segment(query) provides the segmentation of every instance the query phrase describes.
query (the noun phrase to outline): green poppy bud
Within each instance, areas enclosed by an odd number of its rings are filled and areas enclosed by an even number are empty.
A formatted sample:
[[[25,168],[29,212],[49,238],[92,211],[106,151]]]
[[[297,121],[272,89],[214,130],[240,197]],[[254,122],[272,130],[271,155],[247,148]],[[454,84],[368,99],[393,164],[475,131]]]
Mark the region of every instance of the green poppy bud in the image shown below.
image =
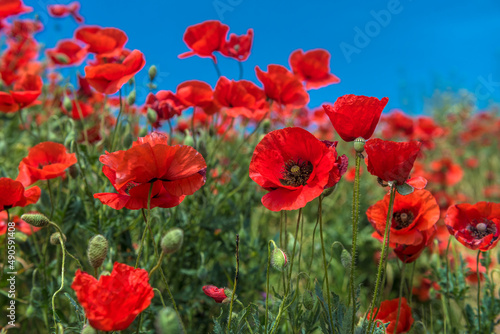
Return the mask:
[[[108,249],[108,242],[104,236],[98,234],[91,238],[89,241],[87,252],[88,261],[93,268],[97,268],[101,266],[105,259],[107,255]]]
[[[37,213],[33,214],[23,214],[20,218],[32,226],[42,228],[46,226],[50,223],[50,221],[45,215]]]
[[[167,232],[161,241],[161,247],[164,253],[167,254],[171,254],[176,252],[181,248],[183,241],[184,233],[182,229],[178,228],[173,228]]]
[[[288,259],[286,253],[282,250],[279,248],[277,248],[272,251],[271,256],[271,264],[275,269],[279,271],[283,271],[286,267],[288,263]]]
[[[170,307],[166,307],[159,311],[155,321],[155,326],[158,334],[179,334],[183,333],[181,324],[179,319],[174,309]]]
[[[157,74],[157,69],[155,65],[153,65],[149,68],[148,73],[150,81],[153,81],[155,78]]]

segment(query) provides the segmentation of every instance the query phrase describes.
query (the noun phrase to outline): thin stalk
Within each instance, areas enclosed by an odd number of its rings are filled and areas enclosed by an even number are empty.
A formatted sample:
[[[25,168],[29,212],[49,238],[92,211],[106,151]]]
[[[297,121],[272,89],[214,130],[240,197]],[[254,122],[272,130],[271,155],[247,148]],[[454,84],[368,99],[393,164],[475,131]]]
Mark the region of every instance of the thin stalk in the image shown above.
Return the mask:
[[[477,295],[477,300],[478,318],[478,333],[481,333],[481,309],[480,296],[481,288],[480,273],[479,268],[480,260],[481,250],[479,250],[477,256],[477,262],[476,266],[477,274],[478,285],[477,290],[478,288]]]
[[[387,244],[392,218],[394,201],[395,197],[395,186],[393,183],[390,190],[390,199],[387,217],[383,243],[379,262],[377,275],[374,294],[372,300],[370,310],[371,308],[370,315],[370,319],[367,332],[370,333],[371,328],[373,323],[374,313],[373,313],[376,303],[380,287],[380,285],[384,260],[387,249]]]
[[[243,66],[241,61],[236,61],[238,62],[239,70],[239,80],[242,80],[244,72]]]
[[[219,79],[222,75],[221,74],[221,72],[218,66],[216,61],[214,60],[213,59],[213,64],[217,74],[217,75]]]
[[[319,199],[319,217],[320,233],[322,250],[325,275],[326,287],[327,292],[328,310],[329,313],[328,316],[329,319],[332,319],[331,306],[331,299],[329,285],[328,273],[328,269],[326,257],[326,253],[324,244],[323,231],[322,209],[322,196],[320,196]]]
[[[292,252],[291,260],[290,265],[290,270],[288,278],[288,289],[290,289],[291,285],[292,274],[294,261],[295,254],[297,241],[299,228],[300,224],[300,221],[302,213],[302,208],[300,208],[298,214],[297,222],[294,240],[294,244]]]
[[[115,128],[114,128],[111,141],[111,152],[115,151],[114,150],[114,144],[116,133],[119,127],[120,123],[120,118],[122,114],[123,109],[122,100],[122,91],[120,87],[119,94],[119,99],[120,107],[118,116],[117,116]]]
[[[416,263],[417,261],[415,260],[412,264],[412,269],[410,277],[410,282],[408,294],[409,294],[408,301],[408,303],[410,306],[411,307],[412,298],[413,294],[412,290],[413,286],[414,273],[415,271]]]
[[[349,287],[351,296],[353,312],[352,310],[352,323],[351,325],[352,333],[354,333],[355,325],[356,304],[355,299],[355,291],[354,287],[355,277],[356,250],[357,238],[358,227],[359,213],[359,197],[360,175],[360,167],[361,159],[360,155],[356,152],[355,171],[355,178],[353,190],[352,218],[352,248],[350,272],[350,278]]]
[[[52,220],[53,216],[54,208],[54,203],[53,194],[52,192],[50,179],[47,179],[47,184],[51,206],[50,220]]]
[[[183,333],[187,333],[184,326],[183,322],[181,318],[176,304],[170,289],[166,278],[163,271],[162,267],[160,266],[159,268],[162,280],[165,285],[167,292],[172,303],[174,309],[180,322],[183,332]]]
[[[148,230],[150,218],[150,208],[151,196],[154,183],[153,181],[150,186],[150,187],[148,195],[148,201],[147,205],[148,213],[148,218],[146,222],[146,226],[143,232],[138,252],[137,261],[136,259],[135,269],[137,269],[141,255],[144,242],[147,230]]]
[[[239,276],[239,236],[237,233],[236,238],[236,271],[234,281],[233,289],[231,297],[230,308],[229,313],[228,326],[227,324],[228,334],[230,331],[230,327],[231,323],[232,315],[233,304],[237,286],[237,284]]]
[[[63,290],[64,286],[65,262],[65,257],[66,251],[62,237],[61,233],[58,238],[61,246],[62,252],[62,256],[61,277],[61,285],[59,289],[53,294],[52,299],[52,303],[53,317],[54,325],[57,329],[56,313],[55,308],[55,298],[58,293]]]
[[[394,334],[396,334],[399,321],[400,313],[401,309],[402,297],[403,285],[404,287],[405,273],[406,264],[404,261],[402,266],[401,273],[401,278],[399,291],[399,295],[398,308],[396,321],[394,329]]]

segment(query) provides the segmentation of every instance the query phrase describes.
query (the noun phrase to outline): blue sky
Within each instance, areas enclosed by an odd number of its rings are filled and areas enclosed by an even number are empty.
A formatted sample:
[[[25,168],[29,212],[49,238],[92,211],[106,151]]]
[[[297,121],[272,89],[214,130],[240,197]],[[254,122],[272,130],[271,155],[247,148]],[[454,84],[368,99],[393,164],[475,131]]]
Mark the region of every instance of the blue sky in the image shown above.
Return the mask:
[[[214,86],[218,79],[210,59],[194,57],[178,60],[177,55],[188,50],[182,39],[185,30],[188,26],[208,20],[219,20],[230,26],[230,33],[243,34],[250,28],[254,28],[254,43],[250,57],[244,64],[244,79],[256,81],[254,66],[264,68],[269,64],[280,64],[288,66],[288,56],[296,49],[325,48],[332,54],[331,71],[342,79],[341,83],[310,92],[311,99],[310,106],[315,107],[325,102],[334,102],[338,96],[351,93],[390,98],[388,109],[399,108],[412,113],[422,113],[423,101],[432,95],[434,89],[466,89],[479,94],[478,104],[481,108],[500,96],[500,2],[492,0],[465,1],[395,0],[352,1],[322,0],[308,2],[293,0],[238,0],[172,1],[149,0],[131,1],[82,0],[81,12],[87,24],[121,28],[127,33],[129,40],[126,46],[131,49],[139,49],[145,54],[147,66],[137,77],[139,85],[146,82],[147,67],[155,63],[159,70],[159,89],[174,90],[179,83],[193,79],[203,80]],[[71,18],[57,19],[49,18],[46,13],[46,3],[67,3],[71,1],[24,0],[26,4],[33,7],[45,25],[45,31],[37,37],[49,47],[53,47],[58,39],[71,37],[76,25]],[[223,75],[237,80],[239,68],[234,60],[218,56]],[[138,101],[144,100],[146,92],[138,90]]]

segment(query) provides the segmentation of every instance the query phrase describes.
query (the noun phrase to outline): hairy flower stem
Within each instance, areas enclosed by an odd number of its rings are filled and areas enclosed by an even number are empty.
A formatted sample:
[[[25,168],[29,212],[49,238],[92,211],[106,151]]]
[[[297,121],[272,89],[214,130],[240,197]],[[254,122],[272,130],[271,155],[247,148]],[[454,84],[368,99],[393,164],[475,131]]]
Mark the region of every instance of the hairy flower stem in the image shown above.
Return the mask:
[[[298,214],[297,223],[294,240],[294,244],[291,256],[290,266],[290,270],[288,278],[288,285],[287,289],[289,290],[291,287],[291,283],[293,266],[296,248],[297,241],[299,228],[300,224],[300,220],[302,215],[302,208],[300,208]]]
[[[49,194],[49,196],[51,204],[51,211],[49,219],[52,220],[53,216],[54,208],[54,201],[53,194],[52,192],[50,179],[47,179],[47,186]]]
[[[481,333],[482,328],[481,323],[481,307],[480,298],[481,286],[480,277],[481,279],[479,267],[480,261],[481,250],[478,250],[476,267],[478,284],[477,298],[478,320],[478,333]]]
[[[228,325],[227,324],[228,333],[230,332],[232,315],[233,304],[237,286],[237,284],[239,276],[239,236],[237,233],[236,238],[236,269],[234,281],[232,295],[231,293],[231,298],[229,314]]]
[[[141,240],[139,247],[138,254],[136,261],[135,267],[133,268],[137,269],[139,264],[140,256],[141,258],[142,249],[147,231],[149,227],[150,217],[151,212],[150,208],[151,200],[151,196],[154,183],[151,183],[148,195],[147,209],[148,213],[146,222],[146,226],[144,230],[142,235]]]
[[[322,250],[325,275],[326,287],[327,292],[328,310],[328,319],[332,319],[331,307],[332,309],[330,291],[329,287],[328,270],[326,255],[325,247],[324,245],[323,230],[322,209],[322,201],[323,197],[321,195],[319,198],[319,216],[320,234]]]
[[[122,114],[123,109],[122,98],[122,91],[120,87],[119,94],[119,100],[120,106],[119,113],[116,120],[115,128],[114,128],[111,140],[111,150],[109,151],[113,152],[114,150],[114,145],[116,133],[118,129],[120,126],[120,118]]]
[[[399,321],[401,307],[402,299],[402,294],[405,278],[405,273],[406,263],[403,262],[402,268],[401,271],[401,278],[399,292],[399,298],[398,305],[397,316],[395,325],[394,330],[394,334],[396,334]]]
[[[410,306],[411,307],[412,298],[413,294],[412,290],[413,288],[413,283],[415,270],[417,259],[412,264],[412,268],[410,276],[410,280],[408,294],[408,303]]]
[[[357,238],[359,215],[359,200],[360,172],[360,168],[361,158],[359,153],[357,153],[355,163],[355,178],[353,190],[352,215],[352,245],[350,273],[349,289],[350,291],[353,311],[352,312],[352,324],[351,329],[354,334],[355,325],[356,305],[355,290],[354,286],[355,282],[355,272],[356,250]]]
[[[63,239],[62,238],[62,234],[63,233],[59,232],[60,234],[58,237],[61,246],[62,252],[62,256],[61,277],[61,284],[60,288],[56,291],[54,293],[52,297],[52,301],[53,319],[55,328],[57,328],[56,314],[55,307],[55,298],[58,293],[63,290],[64,286],[65,263],[65,257],[66,251]]]
[[[371,330],[375,316],[373,312],[377,302],[377,299],[380,287],[381,278],[384,265],[384,261],[387,250],[388,243],[388,239],[392,218],[394,201],[395,197],[395,186],[396,185],[392,184],[390,190],[390,199],[387,217],[381,253],[379,262],[375,288],[371,304],[370,311],[370,318],[367,332],[371,334]]]

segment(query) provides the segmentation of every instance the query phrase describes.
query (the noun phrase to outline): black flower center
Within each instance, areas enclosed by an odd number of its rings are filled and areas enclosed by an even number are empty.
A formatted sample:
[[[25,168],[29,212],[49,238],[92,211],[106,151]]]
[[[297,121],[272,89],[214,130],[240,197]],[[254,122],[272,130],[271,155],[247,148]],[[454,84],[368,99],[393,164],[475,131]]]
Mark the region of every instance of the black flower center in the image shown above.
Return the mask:
[[[412,223],[414,219],[414,213],[408,210],[402,210],[404,211],[400,211],[393,213],[393,220],[392,225],[391,227],[397,230],[400,230],[405,228],[412,224]]]
[[[309,178],[313,170],[313,165],[308,161],[301,161],[300,158],[297,162],[293,160],[288,160],[284,165],[281,172],[283,179],[279,179],[282,185],[296,187],[306,185]]]
[[[483,218],[479,220],[473,220],[466,228],[472,236],[476,239],[481,239],[487,236],[487,235],[494,234],[496,233],[497,229],[496,225],[491,221],[485,218]]]

